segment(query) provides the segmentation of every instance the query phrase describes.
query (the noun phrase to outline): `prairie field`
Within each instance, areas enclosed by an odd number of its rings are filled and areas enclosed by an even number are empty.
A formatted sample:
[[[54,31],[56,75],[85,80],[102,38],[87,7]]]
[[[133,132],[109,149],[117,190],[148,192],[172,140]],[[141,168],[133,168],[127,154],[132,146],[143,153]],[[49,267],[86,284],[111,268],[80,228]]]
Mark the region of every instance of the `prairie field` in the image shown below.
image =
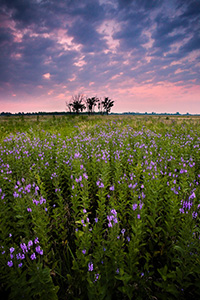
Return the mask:
[[[0,293],[1,299],[63,300],[68,299],[98,300],[149,299],[200,299],[200,128],[200,116],[118,116],[82,115],[40,116],[13,116],[0,118],[0,199],[1,203],[0,216]]]

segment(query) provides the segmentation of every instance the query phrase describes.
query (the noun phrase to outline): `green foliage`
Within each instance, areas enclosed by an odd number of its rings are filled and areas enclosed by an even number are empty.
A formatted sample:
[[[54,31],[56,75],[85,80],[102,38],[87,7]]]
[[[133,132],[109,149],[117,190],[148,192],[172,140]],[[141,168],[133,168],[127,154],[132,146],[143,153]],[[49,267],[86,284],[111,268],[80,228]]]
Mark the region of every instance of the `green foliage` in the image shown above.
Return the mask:
[[[11,119],[1,125],[0,164],[0,199],[1,203],[0,218],[0,283],[0,295],[12,299],[134,299],[187,299],[200,297],[199,225],[200,195],[199,180],[200,176],[199,125],[195,120],[169,122],[165,123],[165,119],[132,117],[70,116],[64,117],[53,117],[45,119],[25,120],[26,116],[18,119]]]

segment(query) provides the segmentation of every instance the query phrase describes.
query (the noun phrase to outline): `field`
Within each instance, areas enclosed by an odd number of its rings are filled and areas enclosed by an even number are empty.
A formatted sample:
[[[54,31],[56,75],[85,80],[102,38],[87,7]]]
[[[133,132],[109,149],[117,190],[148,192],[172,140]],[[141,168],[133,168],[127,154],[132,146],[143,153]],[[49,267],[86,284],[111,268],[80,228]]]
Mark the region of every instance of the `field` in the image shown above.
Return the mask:
[[[1,203],[0,216],[0,299],[34,299],[49,300],[62,299],[94,299],[98,300],[121,299],[188,299],[193,298],[200,299],[200,186],[200,117],[118,116],[69,116],[38,116],[5,117],[0,119],[0,199]]]

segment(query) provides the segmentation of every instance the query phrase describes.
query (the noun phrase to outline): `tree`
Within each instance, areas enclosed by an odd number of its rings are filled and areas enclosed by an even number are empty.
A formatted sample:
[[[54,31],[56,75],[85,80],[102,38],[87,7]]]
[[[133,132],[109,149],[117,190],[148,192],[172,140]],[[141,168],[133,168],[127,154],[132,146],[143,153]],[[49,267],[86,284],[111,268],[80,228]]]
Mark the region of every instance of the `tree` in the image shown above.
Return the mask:
[[[71,115],[71,110],[72,106],[71,103],[66,101],[66,105]]]
[[[84,101],[84,96],[82,94],[79,94],[72,96],[72,100],[67,106],[72,108],[72,111],[78,114],[79,114],[80,110],[81,112],[86,108],[85,106],[82,102]]]
[[[88,111],[89,114],[92,114],[94,112],[94,108],[98,102],[100,100],[96,97],[91,97],[93,98],[87,98],[86,100],[86,104]]]
[[[107,115],[109,113],[111,109],[114,105],[114,101],[110,99],[107,97],[105,97],[103,101],[102,102],[102,103],[104,110],[106,113]]]

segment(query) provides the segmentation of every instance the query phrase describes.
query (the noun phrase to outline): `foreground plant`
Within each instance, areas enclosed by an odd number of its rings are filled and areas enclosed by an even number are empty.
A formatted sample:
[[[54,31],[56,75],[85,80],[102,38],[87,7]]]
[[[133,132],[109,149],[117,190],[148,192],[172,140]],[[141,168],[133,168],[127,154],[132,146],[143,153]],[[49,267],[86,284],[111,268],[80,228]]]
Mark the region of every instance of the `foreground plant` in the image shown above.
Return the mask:
[[[199,281],[200,272],[199,255],[199,215],[200,211],[199,168],[200,151],[199,126],[190,124],[170,125],[164,128],[158,120],[145,128],[140,122],[137,131],[130,119],[115,121],[103,122],[97,126],[91,119],[91,125],[87,132],[74,128],[74,132],[67,136],[56,133],[52,134],[44,130],[20,133],[5,138],[0,147],[0,197],[1,201],[0,220],[0,247],[1,284],[0,289],[2,294],[6,292],[10,299],[102,299],[186,299],[200,296]]]

